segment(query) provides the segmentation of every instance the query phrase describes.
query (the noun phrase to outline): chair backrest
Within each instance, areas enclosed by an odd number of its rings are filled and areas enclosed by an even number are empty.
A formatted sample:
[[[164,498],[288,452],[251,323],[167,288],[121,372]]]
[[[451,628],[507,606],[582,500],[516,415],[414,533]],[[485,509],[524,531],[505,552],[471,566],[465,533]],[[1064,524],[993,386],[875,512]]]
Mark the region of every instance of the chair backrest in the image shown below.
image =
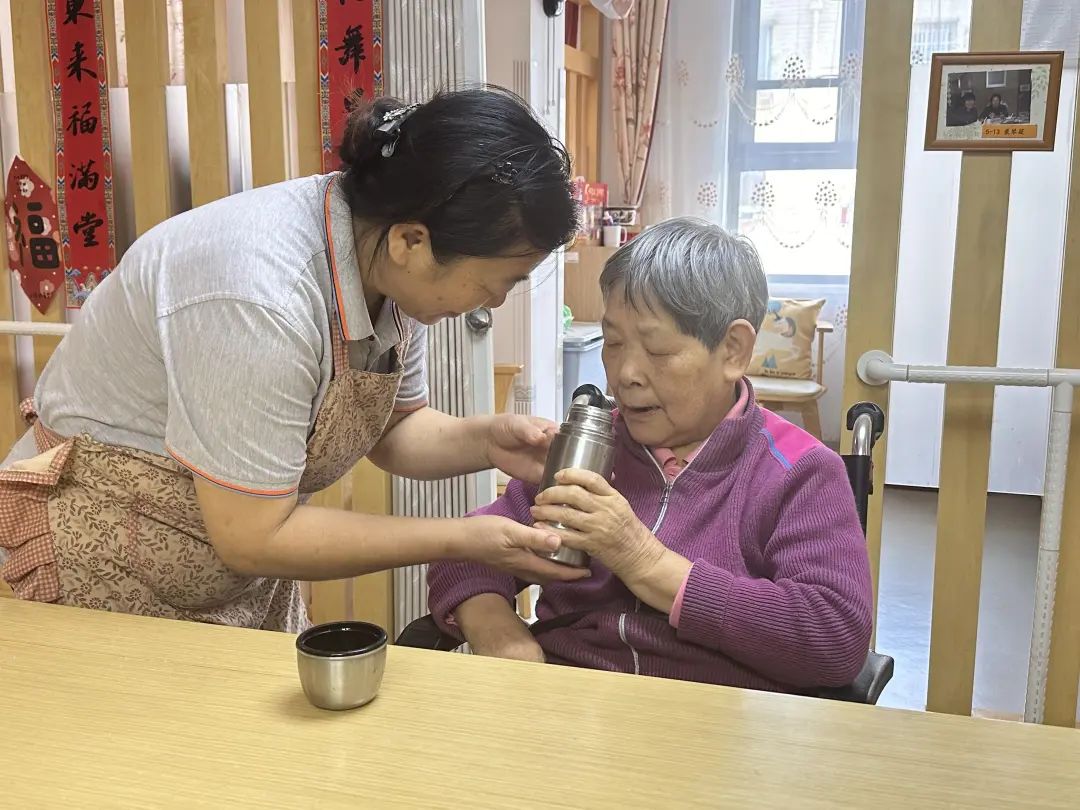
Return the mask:
[[[514,379],[522,372],[524,366],[520,364],[496,364],[494,368],[495,384],[495,413],[503,413],[508,410],[511,390]]]

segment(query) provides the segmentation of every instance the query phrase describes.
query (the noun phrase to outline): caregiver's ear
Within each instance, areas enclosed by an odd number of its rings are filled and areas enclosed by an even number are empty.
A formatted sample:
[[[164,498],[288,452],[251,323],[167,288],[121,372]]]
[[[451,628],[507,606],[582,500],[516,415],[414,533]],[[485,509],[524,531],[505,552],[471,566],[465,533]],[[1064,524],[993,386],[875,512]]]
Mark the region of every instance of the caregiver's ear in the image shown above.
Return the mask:
[[[733,322],[729,327],[720,348],[725,354],[725,359],[730,363],[743,369],[749,365],[756,339],[757,333],[754,327],[746,320],[740,319]]]
[[[427,227],[420,223],[398,223],[389,228],[386,239],[386,248],[389,256],[393,262],[399,265],[407,264],[411,255],[422,255],[430,252],[430,233]]]

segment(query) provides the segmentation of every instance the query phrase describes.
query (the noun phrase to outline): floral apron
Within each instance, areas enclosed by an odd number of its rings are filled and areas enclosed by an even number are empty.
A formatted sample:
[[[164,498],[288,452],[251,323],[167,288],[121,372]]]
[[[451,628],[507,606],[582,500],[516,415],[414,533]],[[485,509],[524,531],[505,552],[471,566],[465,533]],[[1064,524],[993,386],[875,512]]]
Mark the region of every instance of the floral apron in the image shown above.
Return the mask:
[[[28,400],[22,410],[32,428],[39,455],[0,471],[0,545],[11,552],[0,573],[20,598],[103,610],[246,627],[298,632],[309,624],[298,582],[240,575],[228,569],[211,545],[200,513],[192,473],[173,459],[142,451],[103,444],[85,435],[65,438],[49,430],[37,419]],[[299,487],[301,500],[337,481],[365,456],[381,437],[390,418],[403,371],[410,332],[395,348],[391,374],[349,369],[347,346],[335,315],[332,325],[333,374],[307,445],[307,462]]]

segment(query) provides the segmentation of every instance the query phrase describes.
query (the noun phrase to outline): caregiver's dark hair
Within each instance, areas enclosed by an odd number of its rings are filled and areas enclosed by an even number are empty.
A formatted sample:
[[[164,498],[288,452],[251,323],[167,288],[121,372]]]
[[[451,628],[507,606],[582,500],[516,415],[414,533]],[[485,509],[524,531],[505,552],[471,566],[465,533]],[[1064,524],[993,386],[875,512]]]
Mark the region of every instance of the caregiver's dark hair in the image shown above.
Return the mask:
[[[570,185],[570,160],[564,146],[551,136],[520,98],[502,88],[490,87],[439,93],[412,111],[402,120],[391,155],[384,154],[385,135],[376,131],[387,112],[404,107],[403,102],[385,97],[358,105],[350,114],[340,151],[344,172],[343,187],[355,218],[386,233],[396,223],[419,222],[429,229],[434,257],[441,263],[460,256],[491,257],[550,252],[572,240],[578,228],[578,208],[573,200]]]

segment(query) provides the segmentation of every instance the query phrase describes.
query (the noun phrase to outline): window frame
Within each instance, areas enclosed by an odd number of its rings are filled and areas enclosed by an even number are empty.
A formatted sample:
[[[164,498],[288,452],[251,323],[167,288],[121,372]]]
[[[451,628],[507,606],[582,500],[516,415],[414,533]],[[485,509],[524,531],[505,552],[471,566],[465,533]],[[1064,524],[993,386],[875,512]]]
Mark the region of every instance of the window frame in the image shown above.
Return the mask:
[[[933,53],[945,52],[958,40],[960,21],[953,18],[941,19],[936,18],[913,21],[912,50],[925,56],[928,60]]]
[[[741,110],[731,100],[729,108],[728,144],[726,165],[727,173],[724,218],[725,226],[733,230],[738,228],[741,175],[746,172],[788,170],[854,170],[857,155],[858,103],[840,106],[837,118],[835,139],[830,142],[794,142],[754,143],[755,127],[745,120]],[[761,0],[740,0],[735,4],[733,52],[740,58],[745,74],[744,95],[754,99],[759,90],[783,89],[783,79],[759,79],[758,74],[760,68],[758,51],[761,31]],[[842,4],[840,58],[842,62],[852,51],[861,54],[865,13],[865,0],[840,0]],[[840,87],[839,76],[805,79],[804,87]]]

